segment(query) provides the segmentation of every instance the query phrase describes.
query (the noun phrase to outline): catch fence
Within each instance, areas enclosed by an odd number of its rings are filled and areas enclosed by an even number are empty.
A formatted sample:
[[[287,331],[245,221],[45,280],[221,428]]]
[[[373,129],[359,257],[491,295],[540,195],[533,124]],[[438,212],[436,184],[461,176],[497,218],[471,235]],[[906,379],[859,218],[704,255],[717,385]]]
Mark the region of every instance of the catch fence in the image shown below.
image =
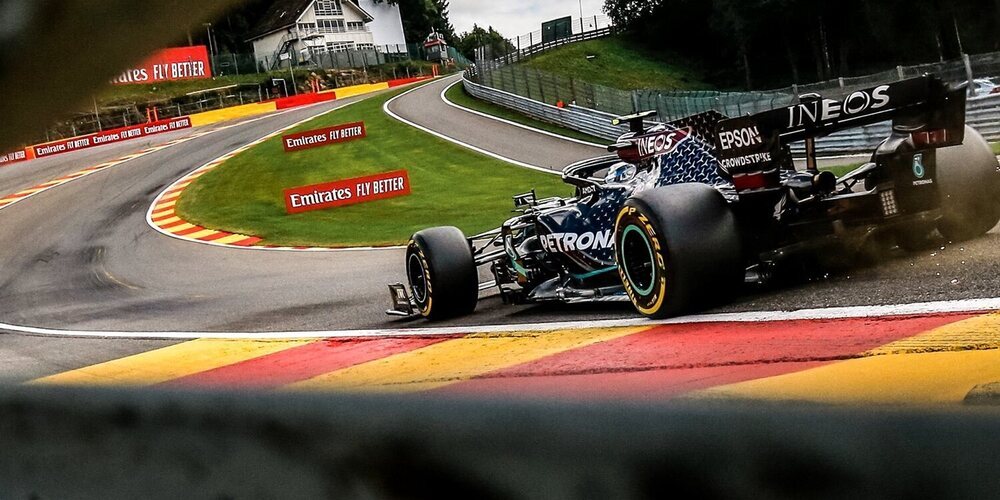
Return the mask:
[[[508,64],[506,59],[493,59],[470,67],[465,74],[465,89],[475,97],[516,110],[533,117],[613,141],[622,131],[619,127],[599,125],[600,121],[610,116],[624,115],[647,110],[656,110],[660,121],[666,122],[709,111],[716,111],[728,116],[740,116],[763,112],[797,103],[800,95],[814,93],[833,98],[842,97],[857,90],[927,74],[935,74],[947,82],[958,83],[972,80],[971,91],[983,93],[969,100],[968,121],[990,140],[1000,140],[1000,94],[988,94],[989,84],[979,80],[1000,74],[1000,52],[962,57],[958,60],[898,68],[876,74],[754,92],[691,91],[677,90],[621,90],[520,65]],[[847,153],[871,150],[888,134],[888,124],[879,125],[841,132],[818,141],[818,150],[825,154]]]

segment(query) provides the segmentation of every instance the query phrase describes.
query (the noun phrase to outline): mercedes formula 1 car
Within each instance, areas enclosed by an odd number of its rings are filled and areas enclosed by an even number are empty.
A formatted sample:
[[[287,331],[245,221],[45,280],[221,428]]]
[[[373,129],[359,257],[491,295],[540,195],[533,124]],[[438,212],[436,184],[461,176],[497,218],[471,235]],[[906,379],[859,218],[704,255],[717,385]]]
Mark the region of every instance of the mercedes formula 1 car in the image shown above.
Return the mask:
[[[698,310],[731,297],[744,283],[766,281],[783,262],[801,254],[846,254],[857,250],[873,237],[889,236],[903,249],[915,249],[941,238],[956,241],[983,235],[1000,221],[1000,170],[990,147],[977,132],[965,125],[966,89],[926,76],[855,92],[840,100],[805,94],[796,105],[755,115],[729,119],[713,111],[668,124],[648,125],[649,112],[615,120],[631,128],[608,151],[614,154],[569,165],[561,178],[577,190],[572,198],[537,199],[533,192],[513,197],[518,214],[496,230],[467,238],[454,226],[421,230],[409,241],[405,264],[408,285],[390,285],[393,305],[388,314],[442,319],[473,313],[481,291],[496,288],[505,303],[630,301],[641,314],[658,319]],[[818,169],[814,141],[833,132],[891,120],[891,133],[875,150],[869,162],[840,177]],[[789,145],[804,142],[807,167],[796,170]],[[491,278],[480,279],[482,268]]]

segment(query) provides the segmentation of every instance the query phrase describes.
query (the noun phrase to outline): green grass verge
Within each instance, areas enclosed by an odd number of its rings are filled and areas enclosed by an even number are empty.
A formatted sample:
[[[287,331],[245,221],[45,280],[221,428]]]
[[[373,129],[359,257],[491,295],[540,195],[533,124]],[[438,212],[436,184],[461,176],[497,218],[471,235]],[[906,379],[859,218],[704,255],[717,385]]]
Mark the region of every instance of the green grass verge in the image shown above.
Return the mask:
[[[859,162],[857,163],[826,167],[821,167],[820,170],[824,171],[828,171],[833,173],[839,178],[863,165],[866,162]]]
[[[1000,142],[994,142],[996,143],[991,143],[991,146],[994,154],[999,155],[1000,155]]]
[[[619,36],[616,36],[566,45],[541,54],[522,63],[528,67],[587,82],[625,90],[644,89],[673,90],[708,89],[713,87],[703,82],[703,76],[693,63],[682,58],[665,53],[648,51]]]
[[[237,84],[251,84],[256,85],[266,80],[267,75],[254,74],[239,76],[222,76],[204,80],[198,80],[167,82],[152,84],[114,85],[103,91],[96,99],[98,105],[103,106],[162,101],[182,97],[189,93]],[[283,76],[288,77],[287,71]]]
[[[501,106],[486,102],[469,95],[462,84],[458,84],[449,88],[445,95],[452,102],[460,106],[528,126],[567,137],[599,144],[609,144],[609,141],[581,132],[531,118],[520,113]]]
[[[279,137],[273,138],[237,156],[201,177],[184,191],[177,206],[178,214],[189,222],[205,227],[262,237],[267,244],[294,246],[376,246],[404,244],[415,231],[438,225],[455,225],[470,235],[494,228],[511,215],[511,196],[535,188],[540,196],[567,196],[572,190],[556,176],[509,165],[431,136],[387,116],[382,109],[384,102],[403,91],[398,91],[368,99],[313,120],[294,130],[302,131],[356,121],[366,122],[368,139],[285,154]],[[294,215],[285,215],[283,189],[390,171],[408,169],[413,190],[410,196]]]

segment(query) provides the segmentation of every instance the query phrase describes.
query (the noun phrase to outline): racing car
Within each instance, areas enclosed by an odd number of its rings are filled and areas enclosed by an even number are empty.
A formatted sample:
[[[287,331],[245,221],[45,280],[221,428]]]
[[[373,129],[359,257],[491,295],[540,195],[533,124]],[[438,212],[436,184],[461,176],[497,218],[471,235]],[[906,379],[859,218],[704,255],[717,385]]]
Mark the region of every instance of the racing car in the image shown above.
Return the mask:
[[[667,124],[652,123],[653,111],[615,119],[615,124],[630,127],[604,156],[569,165],[561,178],[576,189],[574,197],[538,199],[534,192],[513,196],[517,215],[493,231],[468,237],[455,227],[432,228],[415,233],[406,248],[405,267],[408,284],[389,284],[393,304],[388,314],[441,320],[473,313],[482,291],[496,288],[505,304],[628,301],[643,315],[660,319],[696,311],[731,298],[746,282],[764,282],[786,261],[800,255],[842,255],[857,251],[871,238],[889,236],[903,249],[918,249],[942,238],[954,242],[984,235],[1000,221],[1000,168],[987,142],[965,123],[966,88],[927,75],[854,92],[838,100],[813,94],[801,96],[795,105],[732,119],[712,111]],[[817,168],[815,140],[837,131],[891,121],[891,133],[874,151],[869,162],[839,177]],[[804,142],[806,168],[796,169],[790,145]]]

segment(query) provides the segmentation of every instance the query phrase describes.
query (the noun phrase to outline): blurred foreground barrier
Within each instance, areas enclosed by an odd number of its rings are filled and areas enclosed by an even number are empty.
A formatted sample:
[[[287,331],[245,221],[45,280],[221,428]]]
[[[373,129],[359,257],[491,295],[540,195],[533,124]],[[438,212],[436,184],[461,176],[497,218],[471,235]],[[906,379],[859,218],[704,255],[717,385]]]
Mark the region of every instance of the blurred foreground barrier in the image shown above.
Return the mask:
[[[448,494],[457,498],[666,498],[670,497],[835,498],[985,498],[1000,492],[1000,414],[990,409],[925,413],[797,407],[726,405],[654,407],[623,404],[571,405],[448,400],[412,397],[358,397],[324,394],[197,394],[19,387],[0,390],[0,498],[434,498]]]

